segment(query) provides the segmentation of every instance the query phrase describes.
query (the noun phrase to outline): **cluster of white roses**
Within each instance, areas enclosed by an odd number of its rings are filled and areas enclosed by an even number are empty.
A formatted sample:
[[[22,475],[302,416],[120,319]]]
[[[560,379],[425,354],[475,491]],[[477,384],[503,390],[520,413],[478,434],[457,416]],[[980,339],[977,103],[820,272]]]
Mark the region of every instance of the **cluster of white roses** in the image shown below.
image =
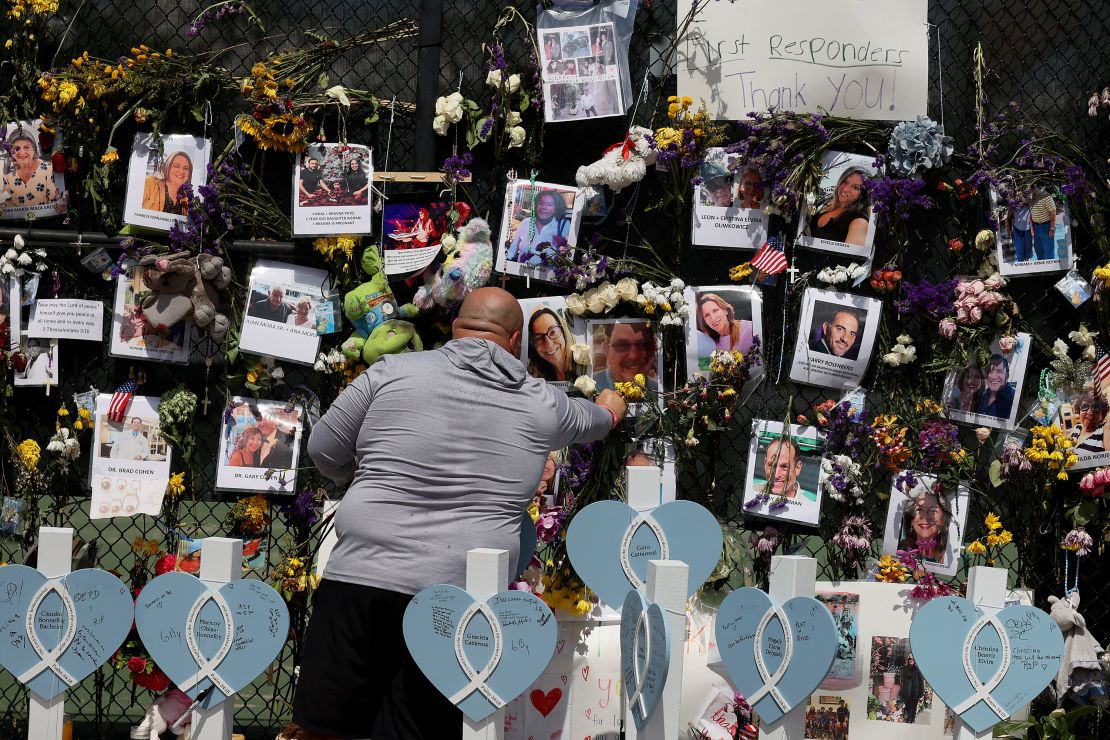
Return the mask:
[[[80,444],[77,438],[72,435],[70,429],[65,427],[60,427],[55,433],[47,445],[46,450],[53,452],[58,453],[64,464],[76,459],[80,454]]]
[[[463,107],[464,99],[461,93],[457,91],[437,98],[435,105],[435,116],[433,120],[433,130],[440,135],[446,135],[449,126],[462,120],[464,113]]]
[[[883,355],[882,360],[885,363],[893,367],[908,365],[916,360],[916,348],[912,345],[913,339],[908,335],[899,335],[896,339],[896,343],[889,352]]]
[[[462,120],[467,110],[472,111],[472,115],[477,117],[478,106],[475,102],[465,99],[461,93],[457,91],[437,98],[435,106],[435,116],[433,120],[433,131],[442,136],[446,136],[450,125],[458,123]],[[521,124],[522,120],[520,112],[506,109],[504,116],[504,123],[508,138],[508,148],[520,147],[525,143],[526,131]],[[503,88],[510,95],[520,91],[521,79],[520,74],[507,74],[502,70],[490,70],[487,75],[486,84],[494,88]],[[491,115],[486,115],[475,122],[476,138],[480,141],[486,141],[495,127]]]
[[[683,324],[687,313],[687,305],[684,295],[686,285],[680,278],[673,278],[667,286],[657,286],[650,282],[643,283],[641,295],[636,297],[636,302],[649,313],[654,313],[654,310],[648,309],[646,304],[651,304],[661,310],[663,314],[659,322],[663,326]]]
[[[343,371],[347,363],[347,359],[342,353],[338,347],[334,347],[326,353],[319,353],[313,367],[316,372],[331,373],[338,373]]]
[[[1094,338],[1098,336],[1099,332],[1090,332],[1084,324],[1081,324],[1079,329],[1069,333],[1069,339],[1078,346],[1084,348],[1084,352],[1082,358],[1094,361],[1097,356],[1097,352]],[[1065,346],[1065,357],[1066,355],[1066,344]]]
[[[606,314],[622,301],[636,301],[639,294],[639,287],[635,278],[627,277],[620,280],[614,285],[607,280],[581,294],[573,293],[567,297],[566,301],[568,310],[574,315],[579,316],[589,313],[594,314]]]
[[[822,481],[822,486],[824,493],[834,500],[842,502],[850,499],[851,503],[863,504],[863,492],[858,483],[861,473],[860,465],[846,455],[828,455],[821,460],[821,467],[823,472]]]
[[[13,245],[0,256],[0,274],[7,276],[21,277],[26,270],[30,270],[33,266],[34,270],[41,272],[46,270],[47,266],[43,260],[47,254],[43,248],[33,249],[26,249],[23,237],[17,234],[14,238]]]
[[[867,270],[864,265],[853,263],[845,266],[841,265],[823,268],[818,274],[817,278],[820,282],[831,285],[837,285],[853,281],[867,274]]]

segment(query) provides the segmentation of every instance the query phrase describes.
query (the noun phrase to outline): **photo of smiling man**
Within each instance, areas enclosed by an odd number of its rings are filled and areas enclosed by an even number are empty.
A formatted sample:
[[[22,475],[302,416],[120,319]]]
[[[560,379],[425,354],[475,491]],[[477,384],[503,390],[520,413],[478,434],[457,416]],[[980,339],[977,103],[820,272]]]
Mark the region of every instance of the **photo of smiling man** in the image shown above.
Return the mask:
[[[614,389],[615,383],[633,381],[637,374],[643,375],[648,390],[655,392],[660,390],[659,379],[662,375],[662,350],[650,322],[631,320],[589,321],[588,334],[591,339],[591,375],[596,384],[596,390]]]
[[[882,306],[878,299],[808,288],[803,299],[790,378],[795,381],[831,388],[841,388],[858,385],[866,372],[875,342]]]
[[[755,420],[750,443],[744,501],[745,514],[816,525],[820,512],[820,483],[822,475],[820,456],[824,440],[814,427],[791,425],[785,431],[782,422]]]
[[[821,323],[821,332],[810,341],[810,349],[817,352],[821,352],[843,358],[853,360],[858,357],[861,322],[856,312],[846,309],[837,309],[829,320]]]

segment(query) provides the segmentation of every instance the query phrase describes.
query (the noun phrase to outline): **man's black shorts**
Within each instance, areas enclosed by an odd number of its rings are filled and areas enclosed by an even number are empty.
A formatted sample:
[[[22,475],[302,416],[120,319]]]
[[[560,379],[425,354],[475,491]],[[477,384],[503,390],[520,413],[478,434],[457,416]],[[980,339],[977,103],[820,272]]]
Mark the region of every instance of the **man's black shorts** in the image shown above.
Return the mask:
[[[313,609],[302,651],[300,673],[294,700],[293,722],[310,731],[349,739],[396,740],[448,740],[461,737],[462,715],[425,677],[412,659],[402,636],[402,618],[411,595],[360,585],[324,580],[314,594]]]

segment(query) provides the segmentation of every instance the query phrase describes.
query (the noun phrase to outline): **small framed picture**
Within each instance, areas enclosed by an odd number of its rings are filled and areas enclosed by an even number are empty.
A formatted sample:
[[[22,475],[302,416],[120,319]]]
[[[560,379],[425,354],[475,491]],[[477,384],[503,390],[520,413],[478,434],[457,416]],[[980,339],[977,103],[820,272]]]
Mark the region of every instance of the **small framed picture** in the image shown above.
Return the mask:
[[[140,295],[150,290],[144,283],[144,270],[135,268],[129,272],[121,272],[116,281],[112,322],[110,353],[115,356],[184,364],[188,362],[191,343],[192,327],[189,322],[183,320],[169,327],[157,329],[144,317]],[[158,300],[152,296],[147,300]]]
[[[566,390],[585,368],[574,361],[572,349],[575,344],[585,344],[585,326],[567,311],[565,297],[547,297],[542,298],[518,299],[525,318],[524,338],[521,343],[520,358],[526,365],[531,376],[543,379],[556,386]]]
[[[427,268],[442,251],[442,238],[449,231],[466,223],[471,214],[471,207],[465,202],[433,201],[431,202],[386,204],[384,208],[383,249],[383,270],[388,275],[413,274]]]
[[[982,366],[978,357],[972,357],[968,365],[949,374],[945,385],[947,416],[952,419],[972,424],[1003,429],[1012,429],[1018,412],[1030,346],[1030,334],[1020,333],[1006,340],[1006,350],[1002,345],[1003,337],[996,338],[990,346],[991,355]]]
[[[25,220],[63,215],[68,211],[68,197],[63,171],[55,171],[52,161],[53,154],[62,151],[62,135],[58,132],[50,132],[43,128],[41,120],[6,123],[3,144],[0,148],[0,220]]]
[[[841,388],[858,386],[866,372],[878,329],[882,305],[881,300],[850,294],[808,288],[804,295],[790,376],[792,380],[822,387]]]
[[[305,152],[297,155],[293,178],[293,233],[297,236],[357,234],[371,234],[374,215],[371,200],[371,182],[373,178],[372,152],[367,146],[329,143],[317,143],[308,146]]]
[[[744,512],[749,515],[769,518],[816,526],[820,514],[823,472],[820,465],[825,436],[814,427],[791,425],[786,429],[781,421],[754,420],[749,448],[744,497]]]
[[[159,515],[170,472],[171,448],[161,435],[158,411],[159,398],[136,396],[132,398],[122,422],[109,419],[109,413],[115,403],[112,394],[99,394],[96,400],[91,460],[91,480],[92,492],[90,518],[95,519],[142,514]]]
[[[35,338],[28,338],[25,333],[19,349],[25,357],[25,363],[21,370],[19,366],[14,367],[13,383],[14,387],[45,386],[56,386],[59,382],[58,366],[59,358],[59,343],[57,339]]]
[[[543,266],[543,255],[553,256],[562,242],[568,247],[575,247],[585,196],[575,187],[538,182],[533,185],[527,180],[517,180],[507,187],[495,269],[502,273],[550,281],[553,271]]]
[[[301,407],[280,402],[241,397],[233,397],[225,412],[220,444],[216,487],[223,490],[256,491],[275,493],[291,493],[295,490],[296,474],[303,424]]]
[[[1110,464],[1110,425],[1107,418],[1110,407],[1108,400],[1110,393],[1110,365],[1103,363],[1101,373],[1098,366],[1088,383],[1084,385],[1078,394],[1061,402],[1054,418],[1054,423],[1067,432],[1074,444],[1073,450],[1079,458],[1073,469],[1086,469]]]
[[[757,286],[715,286],[687,287],[685,298],[689,308],[686,326],[686,353],[688,378],[693,379],[696,374],[709,375],[711,356],[715,350],[736,351],[746,354],[750,351],[755,340],[763,336],[761,291]]]
[[[829,151],[822,155],[822,177],[811,209],[802,211],[796,240],[797,246],[870,260],[873,253],[876,224],[869,193],[865,185],[867,180],[876,176],[877,172],[872,163],[873,157],[834,151]]]
[[[268,260],[258,260],[251,274],[240,339],[240,350],[311,365],[315,360],[319,349],[320,335],[316,308],[325,302],[330,290],[330,280],[327,271]]]
[[[168,232],[174,223],[184,221],[189,202],[194,198],[203,199],[198,189],[206,183],[212,143],[206,139],[183,134],[169,134],[158,137],[150,133],[140,133],[135,136],[128,172],[124,216],[125,224]]]
[[[587,335],[590,340],[590,373],[597,386],[596,390],[615,389],[615,383],[633,381],[636,375],[643,374],[647,389],[655,393],[662,389],[663,366],[662,346],[658,339],[654,325],[650,321],[633,319],[608,319],[587,321]]]
[[[768,217],[764,212],[769,197],[759,168],[743,161],[736,155],[728,154],[723,147],[710,147],[700,173],[703,182],[694,186],[691,241],[693,245],[735,249],[757,249],[767,241]]]
[[[1005,276],[1065,271],[1071,269],[1074,263],[1072,223],[1067,202],[1047,187],[1037,186],[1026,191],[1005,197],[992,187],[990,191],[991,203],[999,226],[996,236],[997,260],[1000,274]]]
[[[883,541],[883,553],[893,555],[899,550],[918,549],[917,559],[925,570],[948,576],[955,575],[958,567],[963,535],[966,523],[970,495],[968,485],[962,481],[955,490],[942,490],[935,476],[915,473],[909,489],[904,491],[905,483],[898,476],[892,484]]]

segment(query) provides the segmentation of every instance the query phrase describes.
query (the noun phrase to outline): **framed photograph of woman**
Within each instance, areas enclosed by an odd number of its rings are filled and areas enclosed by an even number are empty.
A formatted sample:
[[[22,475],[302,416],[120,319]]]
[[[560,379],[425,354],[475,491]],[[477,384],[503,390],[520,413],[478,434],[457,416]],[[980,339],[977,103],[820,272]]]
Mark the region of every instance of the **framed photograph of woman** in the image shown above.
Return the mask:
[[[883,553],[893,555],[899,550],[918,549],[917,558],[924,569],[941,575],[954,576],[959,565],[959,554],[966,522],[970,494],[967,483],[962,481],[955,490],[942,490],[935,476],[915,473],[908,482],[904,475],[897,476],[892,484],[883,541]]]
[[[694,186],[691,238],[693,245],[735,249],[758,249],[767,239],[768,217],[763,211],[768,201],[768,192],[759,168],[741,161],[737,155],[727,153],[723,147],[708,148],[700,173],[703,182]]]
[[[225,410],[220,445],[216,487],[223,490],[260,491],[272,493],[291,493],[295,490],[296,473],[303,423],[301,406],[276,401],[260,400],[244,397],[233,397]]]
[[[692,380],[696,374],[709,375],[711,355],[715,350],[738,351],[745,354],[750,351],[756,339],[762,337],[762,301],[760,288],[753,286],[714,286],[688,287],[684,293],[688,308],[688,319],[686,323],[686,345],[687,375]]]
[[[823,472],[820,465],[825,436],[814,427],[791,425],[786,429],[781,421],[753,420],[745,483],[743,508],[744,514],[816,526],[821,509]]]
[[[1102,358],[1090,380],[1076,395],[1061,402],[1054,422],[1067,433],[1075,445],[1074,450],[1079,459],[1073,469],[1086,469],[1110,464],[1110,424],[1107,417],[1110,410],[1110,359]]]
[[[851,294],[808,288],[804,294],[790,376],[794,381],[830,388],[857,387],[866,372],[878,329],[882,305],[880,300]]]
[[[1073,238],[1070,213],[1066,199],[1050,187],[1038,185],[1017,193],[1003,195],[993,186],[990,191],[991,204],[999,227],[996,233],[996,244],[998,268],[1001,275],[1017,275],[1067,271],[1074,265]]]
[[[876,176],[877,171],[872,164],[874,157],[833,151],[822,154],[822,175],[813,205],[808,213],[803,210],[800,220],[796,242],[797,246],[859,258],[871,259],[876,226],[869,192],[866,186],[867,180]]]
[[[188,362],[191,340],[192,326],[183,320],[172,326],[159,329],[153,326],[145,319],[138,299],[139,295],[150,290],[143,284],[143,270],[134,269],[129,272],[121,272],[117,278],[115,291],[110,349],[110,355],[183,364]]]
[[[68,207],[67,193],[63,172],[55,172],[52,163],[52,154],[61,151],[62,140],[61,133],[43,130],[41,120],[6,123],[0,154],[0,220],[25,220],[31,218],[47,218],[66,214]]]
[[[13,386],[18,387],[46,387],[59,385],[59,343],[58,339],[30,338],[24,335],[20,348],[24,361],[21,366],[13,362]]]
[[[965,367],[949,374],[945,387],[947,417],[955,420],[975,425],[1006,429],[1013,429],[1018,411],[1030,347],[1030,336],[1024,332],[1011,337],[998,337],[990,344],[990,354],[984,358],[973,356]]]
[[[212,143],[204,138],[181,134],[170,134],[158,137],[149,133],[135,134],[128,172],[124,216],[125,224],[168,232],[175,222],[184,221],[190,198],[201,198],[199,188],[206,183]]]
[[[585,197],[577,187],[536,182],[533,186],[528,180],[518,180],[508,186],[503,212],[495,270],[505,274],[529,277],[542,280],[551,280],[552,270],[543,266],[543,256],[553,256],[563,247],[571,248],[575,246]]]
[[[585,369],[585,363],[575,363],[572,350],[575,344],[585,345],[584,325],[568,312],[565,297],[519,299],[525,320],[524,335],[521,343],[520,358],[526,365],[531,376],[543,379],[556,386],[566,390]]]
[[[373,213],[370,194],[373,175],[372,153],[368,147],[354,144],[316,143],[309,146],[303,154],[298,154],[294,168],[292,187],[292,215],[293,233],[297,236],[312,236],[372,233]]]

